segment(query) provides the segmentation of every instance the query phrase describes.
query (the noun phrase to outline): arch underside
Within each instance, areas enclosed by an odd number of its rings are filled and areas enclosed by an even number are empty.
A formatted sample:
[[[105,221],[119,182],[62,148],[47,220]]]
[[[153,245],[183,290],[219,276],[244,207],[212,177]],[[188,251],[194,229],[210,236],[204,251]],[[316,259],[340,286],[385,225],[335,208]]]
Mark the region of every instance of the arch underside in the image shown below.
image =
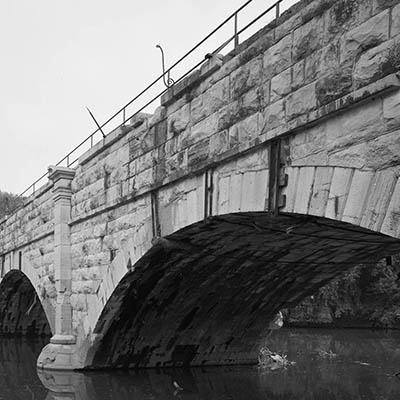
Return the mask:
[[[51,336],[51,331],[50,326],[41,303],[34,288],[27,277],[21,272],[17,270],[12,270],[5,275],[0,284],[0,335],[19,336]]]
[[[213,217],[207,221],[194,224],[158,241],[155,245],[122,280],[107,304],[96,327],[97,343],[89,354],[86,365],[90,367],[141,367],[251,363],[255,362],[260,345],[264,345],[269,323],[280,308],[292,306],[356,264],[378,260],[399,250],[399,240],[342,222],[318,217],[290,214],[274,215],[262,212],[250,212]]]

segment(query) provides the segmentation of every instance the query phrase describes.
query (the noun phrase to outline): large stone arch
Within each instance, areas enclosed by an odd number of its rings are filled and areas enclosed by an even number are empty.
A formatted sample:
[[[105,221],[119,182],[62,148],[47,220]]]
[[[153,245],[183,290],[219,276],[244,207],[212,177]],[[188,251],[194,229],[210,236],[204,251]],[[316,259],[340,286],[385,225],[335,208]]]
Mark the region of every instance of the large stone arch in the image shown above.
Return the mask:
[[[39,297],[36,292],[34,287],[27,276],[19,270],[10,270],[3,278],[0,284],[0,333],[4,335],[19,336],[49,336],[51,333],[51,327],[43,306]]]
[[[223,364],[238,363],[253,363],[268,331],[268,323],[279,309],[295,304],[336,276],[361,262],[375,260],[398,251],[400,240],[343,222],[315,216],[284,213],[277,215],[265,212],[244,212],[211,217],[206,221],[195,223],[161,239],[134,265],[117,286],[104,309],[94,331],[92,346],[84,363],[86,367],[142,367]]]

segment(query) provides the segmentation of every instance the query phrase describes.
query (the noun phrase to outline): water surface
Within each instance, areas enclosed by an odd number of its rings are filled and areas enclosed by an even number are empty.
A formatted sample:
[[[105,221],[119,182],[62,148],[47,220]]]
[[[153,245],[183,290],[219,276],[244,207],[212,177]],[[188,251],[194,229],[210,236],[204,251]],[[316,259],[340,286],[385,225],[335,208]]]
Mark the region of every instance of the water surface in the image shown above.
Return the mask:
[[[214,367],[179,370],[106,371],[85,373],[61,373],[37,372],[35,366],[36,357],[44,344],[41,340],[32,341],[17,339],[0,338],[0,400],[11,400],[21,399],[38,400],[75,399],[86,400],[159,400],[163,399],[218,400],[238,400],[341,399],[363,399],[368,400],[387,399],[400,400],[400,379],[393,375],[400,370],[400,332],[391,332],[359,330],[287,330],[283,329],[269,338],[267,344],[270,349],[287,355],[288,359],[297,363],[285,369],[272,371],[256,367]]]

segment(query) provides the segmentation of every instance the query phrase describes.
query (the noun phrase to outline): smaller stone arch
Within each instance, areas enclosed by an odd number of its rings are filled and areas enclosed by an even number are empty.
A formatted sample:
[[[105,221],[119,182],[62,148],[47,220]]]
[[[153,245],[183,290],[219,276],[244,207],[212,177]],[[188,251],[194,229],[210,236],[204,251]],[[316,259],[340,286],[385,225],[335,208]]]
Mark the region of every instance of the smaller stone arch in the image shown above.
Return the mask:
[[[51,336],[51,327],[41,302],[34,287],[27,276],[22,272],[18,270],[10,270],[3,278],[0,284],[0,335],[19,336],[28,336],[32,337],[41,336]]]

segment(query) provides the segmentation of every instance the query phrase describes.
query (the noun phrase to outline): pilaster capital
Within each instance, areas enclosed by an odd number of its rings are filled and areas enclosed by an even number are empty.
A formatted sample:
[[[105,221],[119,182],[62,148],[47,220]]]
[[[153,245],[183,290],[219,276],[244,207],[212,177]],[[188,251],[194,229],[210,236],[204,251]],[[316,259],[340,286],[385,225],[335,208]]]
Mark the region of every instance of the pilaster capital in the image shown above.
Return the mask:
[[[72,195],[71,186],[71,182],[75,175],[75,171],[74,169],[58,166],[49,166],[48,169],[48,177],[53,183],[54,201],[65,200],[70,200]]]
[[[71,182],[75,175],[75,170],[70,168],[59,166],[49,166],[48,169],[48,178],[53,181],[54,184],[62,179],[63,179]]]

